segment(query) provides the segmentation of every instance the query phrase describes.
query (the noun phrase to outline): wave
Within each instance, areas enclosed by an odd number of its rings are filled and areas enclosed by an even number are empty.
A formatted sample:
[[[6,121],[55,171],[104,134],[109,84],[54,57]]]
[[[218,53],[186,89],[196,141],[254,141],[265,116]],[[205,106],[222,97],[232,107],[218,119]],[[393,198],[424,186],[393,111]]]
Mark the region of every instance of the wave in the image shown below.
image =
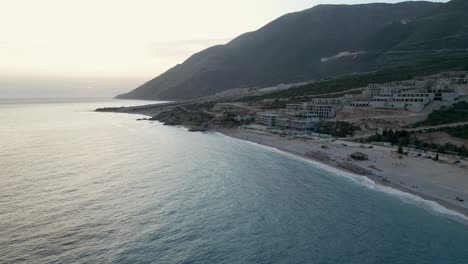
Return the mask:
[[[468,224],[468,217],[462,213],[449,209],[434,201],[425,199],[419,196],[394,188],[378,184],[370,178],[342,170],[326,164],[284,151],[277,148],[250,141],[228,136],[221,133],[216,133],[227,137],[236,139],[242,142],[251,144],[269,151],[277,153],[299,161],[311,164],[315,167],[331,173],[338,176],[346,178],[357,184],[358,184],[372,190],[398,197],[400,200],[425,209],[430,210],[460,223]]]

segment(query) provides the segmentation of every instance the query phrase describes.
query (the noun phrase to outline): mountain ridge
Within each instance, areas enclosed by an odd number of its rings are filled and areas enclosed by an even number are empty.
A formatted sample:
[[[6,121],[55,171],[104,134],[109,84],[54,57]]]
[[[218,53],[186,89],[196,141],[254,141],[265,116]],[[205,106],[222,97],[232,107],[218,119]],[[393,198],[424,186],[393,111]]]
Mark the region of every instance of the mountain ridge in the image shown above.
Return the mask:
[[[167,100],[192,99],[213,94],[234,88],[259,87],[333,77],[339,75],[369,71],[404,65],[429,56],[440,56],[440,50],[453,50],[468,47],[468,22],[464,15],[468,9],[465,1],[453,0],[445,4],[421,1],[392,4],[328,5],[320,5],[301,11],[284,15],[255,31],[242,34],[226,44],[214,46],[195,54],[183,62],[127,94],[118,96],[118,98],[139,99],[163,99]],[[323,61],[325,57],[333,59]]]

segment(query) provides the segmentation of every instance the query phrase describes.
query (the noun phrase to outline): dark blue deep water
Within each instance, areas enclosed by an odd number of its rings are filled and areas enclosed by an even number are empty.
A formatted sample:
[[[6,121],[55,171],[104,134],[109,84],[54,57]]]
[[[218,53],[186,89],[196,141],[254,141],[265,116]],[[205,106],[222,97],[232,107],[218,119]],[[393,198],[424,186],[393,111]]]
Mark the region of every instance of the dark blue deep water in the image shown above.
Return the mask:
[[[354,263],[424,263],[461,264],[468,263],[468,226],[433,210],[416,205],[408,200],[372,188],[372,183],[352,179],[308,162],[259,146],[211,133],[187,133],[184,128],[166,127],[157,123],[135,122],[137,116],[89,112],[96,107],[136,103],[113,101],[112,102],[22,103],[0,104],[0,263]]]

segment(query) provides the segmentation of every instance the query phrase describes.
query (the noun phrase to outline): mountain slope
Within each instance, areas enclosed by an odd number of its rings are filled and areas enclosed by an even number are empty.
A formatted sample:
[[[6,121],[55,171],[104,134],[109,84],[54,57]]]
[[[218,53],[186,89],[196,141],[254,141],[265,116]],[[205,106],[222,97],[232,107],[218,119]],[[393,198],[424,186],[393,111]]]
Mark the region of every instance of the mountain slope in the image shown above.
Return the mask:
[[[454,0],[446,4],[426,2],[407,2],[396,4],[337,5],[320,5],[304,11],[285,15],[254,32],[244,34],[225,45],[212,47],[194,55],[181,64],[127,94],[122,95],[118,98],[147,99],[191,99],[214,94],[225,90],[234,88],[267,86],[330,77],[357,72],[369,71],[410,64],[429,57],[447,57],[454,53],[464,52],[456,49],[468,49],[468,20],[466,15],[468,11],[467,0]]]

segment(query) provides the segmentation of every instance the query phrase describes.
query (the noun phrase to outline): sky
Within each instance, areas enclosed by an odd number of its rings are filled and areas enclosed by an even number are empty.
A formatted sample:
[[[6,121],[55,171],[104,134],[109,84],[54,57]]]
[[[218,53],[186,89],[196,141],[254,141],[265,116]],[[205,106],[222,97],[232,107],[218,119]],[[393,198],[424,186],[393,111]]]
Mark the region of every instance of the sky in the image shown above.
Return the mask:
[[[17,97],[41,97],[45,98],[58,97],[111,97],[131,90],[153,78],[186,59],[191,55],[213,45],[224,44],[242,33],[253,31],[284,14],[309,8],[319,4],[350,4],[374,2],[400,2],[402,1],[317,0],[131,0],[0,0],[0,98]]]

